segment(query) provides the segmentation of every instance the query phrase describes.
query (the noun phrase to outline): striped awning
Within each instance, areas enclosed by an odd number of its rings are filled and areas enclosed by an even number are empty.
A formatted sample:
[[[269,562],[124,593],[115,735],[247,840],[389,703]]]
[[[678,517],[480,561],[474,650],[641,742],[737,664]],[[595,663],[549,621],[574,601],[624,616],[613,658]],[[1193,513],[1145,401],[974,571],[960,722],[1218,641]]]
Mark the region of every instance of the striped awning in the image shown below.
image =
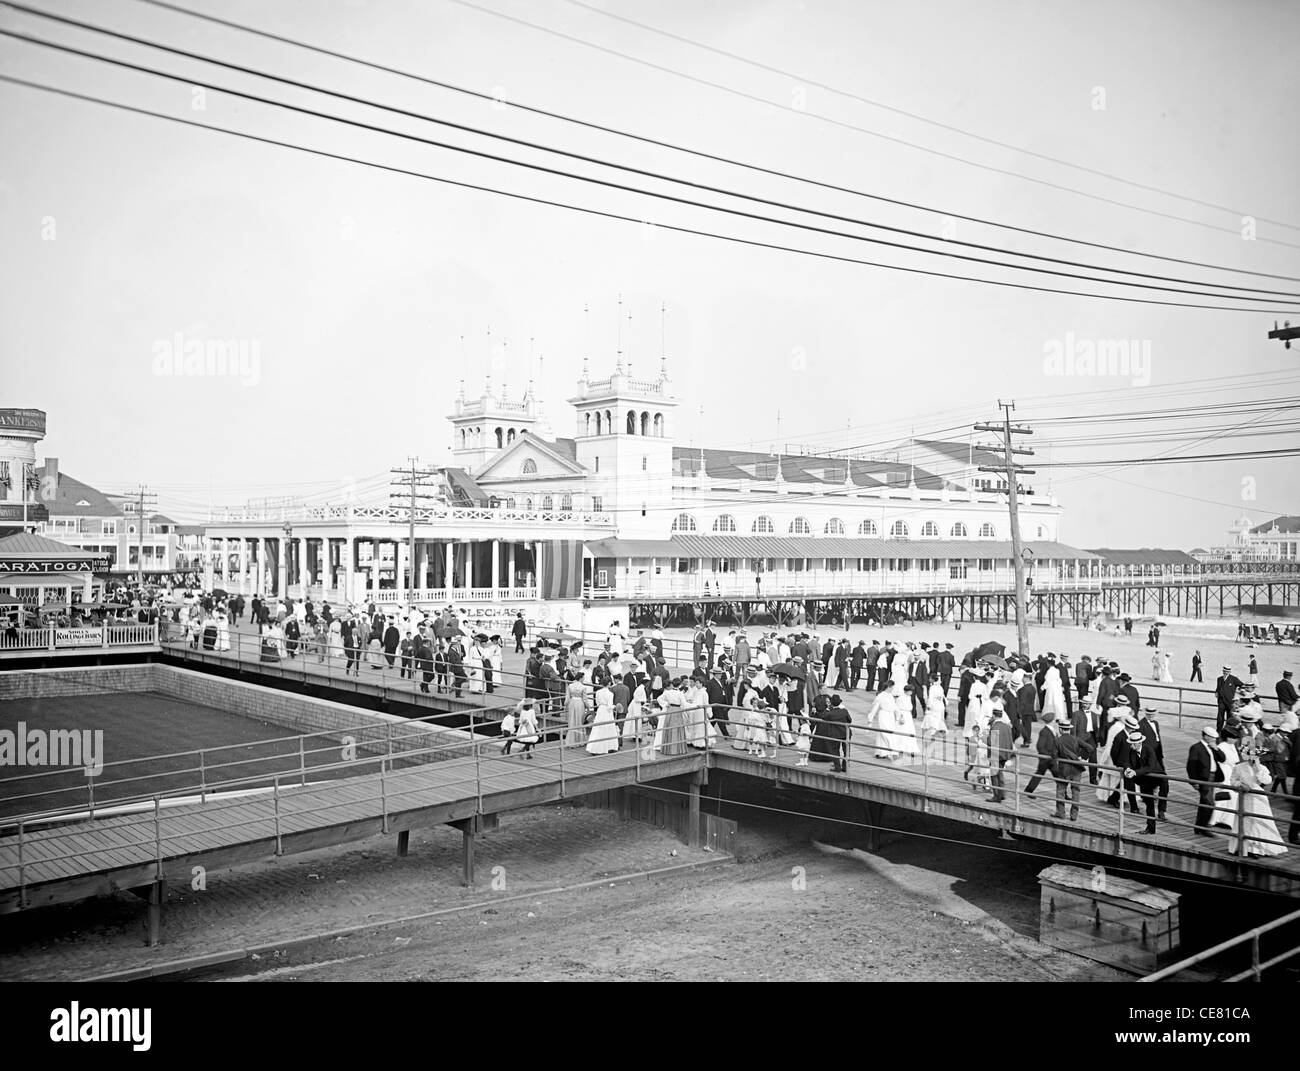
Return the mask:
[[[705,535],[677,534],[665,540],[607,539],[587,543],[587,553],[596,558],[791,558],[796,559],[845,558],[888,559],[892,558],[975,559],[1011,559],[1013,543],[1006,540],[908,540],[896,539]],[[1096,554],[1053,541],[1027,541],[1023,544],[1038,559],[1096,559]]]

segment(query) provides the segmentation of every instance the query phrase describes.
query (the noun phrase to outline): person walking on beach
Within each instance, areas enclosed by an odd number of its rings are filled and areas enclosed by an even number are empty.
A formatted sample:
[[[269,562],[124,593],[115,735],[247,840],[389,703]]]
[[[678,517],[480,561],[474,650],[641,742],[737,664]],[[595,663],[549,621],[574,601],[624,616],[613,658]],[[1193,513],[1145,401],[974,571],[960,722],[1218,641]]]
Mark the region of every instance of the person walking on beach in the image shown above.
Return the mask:
[[[1189,682],[1203,682],[1202,669],[1202,658],[1199,649],[1194,651],[1191,663],[1191,675]]]

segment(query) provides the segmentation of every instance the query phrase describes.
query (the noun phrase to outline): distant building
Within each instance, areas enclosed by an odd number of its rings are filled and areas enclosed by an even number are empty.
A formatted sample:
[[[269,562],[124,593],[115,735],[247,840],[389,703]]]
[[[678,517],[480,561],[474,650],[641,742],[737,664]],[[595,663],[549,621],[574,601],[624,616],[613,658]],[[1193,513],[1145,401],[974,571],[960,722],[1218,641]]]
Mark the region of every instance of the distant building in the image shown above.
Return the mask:
[[[1242,515],[1229,527],[1229,543],[1194,553],[1201,562],[1251,562],[1300,563],[1300,516],[1281,516],[1271,521],[1256,525],[1249,516]]]
[[[107,494],[64,473],[58,473],[56,494],[44,502],[49,517],[36,527],[40,534],[74,548],[91,552],[108,561],[110,570],[121,571],[135,570],[143,552],[143,571],[148,572],[176,570],[176,522],[165,515],[154,513],[141,520],[138,515],[138,503],[129,496]]]

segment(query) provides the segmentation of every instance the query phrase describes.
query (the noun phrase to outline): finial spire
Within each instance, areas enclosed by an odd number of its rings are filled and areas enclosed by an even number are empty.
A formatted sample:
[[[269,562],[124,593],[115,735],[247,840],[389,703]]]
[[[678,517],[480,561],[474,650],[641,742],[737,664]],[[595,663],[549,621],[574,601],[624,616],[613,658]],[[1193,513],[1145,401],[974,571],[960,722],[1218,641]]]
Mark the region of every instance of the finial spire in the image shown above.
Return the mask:
[[[616,364],[618,373],[622,371],[622,296],[620,291],[617,301],[618,309],[618,314],[616,318],[617,356]]]

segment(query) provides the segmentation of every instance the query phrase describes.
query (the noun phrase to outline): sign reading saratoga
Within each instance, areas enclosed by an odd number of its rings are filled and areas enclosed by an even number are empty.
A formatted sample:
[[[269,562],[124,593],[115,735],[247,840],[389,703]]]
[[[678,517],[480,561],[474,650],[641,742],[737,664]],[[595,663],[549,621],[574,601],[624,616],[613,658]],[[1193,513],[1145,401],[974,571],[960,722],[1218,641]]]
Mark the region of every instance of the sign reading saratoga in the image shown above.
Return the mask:
[[[20,558],[10,559],[0,558],[0,574],[7,573],[31,574],[42,573],[56,573],[104,571],[108,568],[108,558],[76,559],[24,559]]]
[[[0,409],[0,429],[13,429],[37,432],[43,436],[46,430],[46,412],[36,409]]]

